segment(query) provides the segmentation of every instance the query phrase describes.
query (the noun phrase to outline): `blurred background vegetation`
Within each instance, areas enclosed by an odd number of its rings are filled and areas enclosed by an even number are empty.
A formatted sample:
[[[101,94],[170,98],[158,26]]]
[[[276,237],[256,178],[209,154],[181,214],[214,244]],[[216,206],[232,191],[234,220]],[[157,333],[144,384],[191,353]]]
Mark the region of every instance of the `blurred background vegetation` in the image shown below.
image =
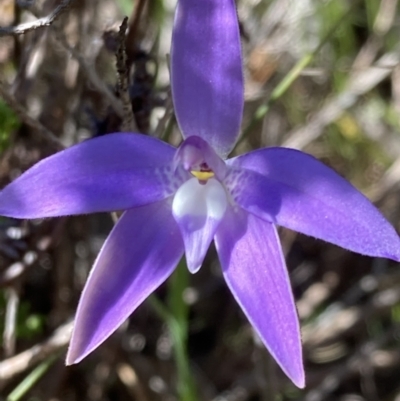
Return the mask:
[[[311,153],[339,172],[370,197],[399,231],[400,225],[400,14],[397,0],[237,0],[243,47],[246,103],[242,137],[234,152],[239,153],[264,146],[289,146]],[[188,348],[191,370],[201,400],[226,401],[302,400],[307,401],[400,401],[400,269],[394,262],[360,256],[287,230],[280,230],[281,237],[302,324],[307,387],[299,391],[289,382],[257,339],[223,282],[215,252],[211,250],[201,271],[192,277],[181,295],[187,308]],[[61,2],[53,0],[0,0],[0,182],[2,187],[40,159],[84,139],[122,130],[122,93],[126,89],[134,116],[133,126],[143,133],[166,138],[175,146],[182,140],[173,117],[169,87],[168,58],[175,0],[76,0],[50,25],[18,35],[11,28],[51,14]],[[77,301],[94,259],[114,223],[109,214],[25,222],[0,218],[0,399],[38,401],[177,400],[177,378],[169,332],[151,304],[146,301],[108,341],[76,367],[64,367],[65,350]],[[117,88],[116,52],[119,45],[118,31],[124,15],[129,17],[126,43],[128,88]],[[168,299],[168,284],[156,291],[160,300]]]

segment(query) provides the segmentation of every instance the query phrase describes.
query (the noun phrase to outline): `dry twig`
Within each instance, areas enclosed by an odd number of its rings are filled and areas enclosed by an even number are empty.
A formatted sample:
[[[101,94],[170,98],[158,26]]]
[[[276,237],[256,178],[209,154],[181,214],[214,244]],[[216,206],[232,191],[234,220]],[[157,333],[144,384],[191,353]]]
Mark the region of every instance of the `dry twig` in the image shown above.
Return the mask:
[[[126,39],[127,48],[126,50],[128,57],[132,57],[137,45],[136,40],[138,29],[140,21],[146,2],[146,0],[139,0],[136,6],[132,16],[132,21],[131,21]]]
[[[161,138],[165,132],[167,125],[171,118],[173,118],[174,114],[172,99],[170,95],[169,94],[167,101],[166,100],[165,110],[163,115],[159,120],[154,134],[157,138]]]
[[[102,80],[98,75],[92,63],[89,63],[81,53],[75,48],[69,45],[65,39],[60,33],[56,32],[55,34],[55,38],[72,57],[76,59],[86,76],[94,87],[96,88],[98,92],[105,96],[113,109],[119,117],[123,118],[124,112],[121,102],[112,92]]]
[[[399,336],[399,326],[394,326],[376,339],[367,341],[360,345],[350,358],[343,364],[341,364],[328,375],[324,379],[321,384],[307,392],[302,400],[303,401],[323,401],[332,393],[339,388],[340,384],[353,372],[360,372],[365,366],[366,362],[372,353],[374,351],[385,345],[391,340]]]
[[[129,94],[128,73],[127,69],[126,42],[126,36],[125,36],[128,24],[128,19],[129,18],[125,17],[120,27],[118,35],[118,47],[116,55],[117,61],[117,70],[118,74],[117,93],[118,93],[123,105],[123,112],[122,131],[131,132],[136,131],[133,112]]]
[[[47,16],[37,19],[34,21],[20,24],[16,26],[6,27],[0,27],[0,36],[17,35],[25,34],[27,32],[52,25],[55,20],[68,8],[73,0],[62,0],[60,4],[54,9],[54,11]]]
[[[0,383],[10,379],[16,375],[24,371],[53,354],[57,352],[69,343],[71,332],[72,332],[73,322],[71,321],[59,327],[49,339],[42,343],[38,344],[27,350],[15,356],[0,362]]]
[[[59,149],[63,149],[64,147],[57,137],[49,130],[38,121],[30,116],[27,111],[15,98],[6,88],[4,83],[0,80],[0,96],[17,115],[20,119],[23,122],[34,130],[41,134],[42,137],[54,145]]]
[[[18,291],[16,287],[9,287],[5,292],[6,299],[7,301],[5,315],[5,325],[3,335],[3,343],[4,353],[6,357],[10,357],[14,354],[15,350],[16,336],[16,321],[19,302],[19,295]]]
[[[355,104],[359,97],[363,95],[379,84],[383,80],[390,75],[393,70],[400,62],[400,56],[398,51],[394,51],[383,55],[374,65],[364,70],[356,72],[352,74],[346,87],[342,92],[326,103],[310,120],[307,124],[300,128],[295,130],[290,133],[288,138],[283,144],[283,146],[298,149],[302,149],[322,134],[325,127],[334,121],[347,109],[351,107]]]

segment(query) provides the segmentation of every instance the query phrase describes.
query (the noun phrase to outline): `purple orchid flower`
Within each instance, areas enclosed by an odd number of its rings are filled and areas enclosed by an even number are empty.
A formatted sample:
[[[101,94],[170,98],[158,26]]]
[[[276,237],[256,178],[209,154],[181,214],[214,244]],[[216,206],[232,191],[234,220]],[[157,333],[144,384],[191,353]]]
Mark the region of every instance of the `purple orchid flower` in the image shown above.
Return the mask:
[[[400,260],[400,241],[394,229],[365,197],[337,174],[311,156],[295,150],[280,148],[266,148],[226,160],[238,137],[243,107],[243,79],[240,38],[234,0],[180,0],[174,24],[172,56],[172,89],[176,115],[185,140],[177,149],[157,139],[139,134],[118,133],[86,141],[41,161],[0,192],[0,215],[18,218],[38,218],[119,210],[126,210],[107,239],[90,274],[79,304],[72,338],[67,357],[67,364],[77,363],[96,348],[162,283],[170,276],[185,251],[189,270],[194,273],[200,268],[211,241],[215,241],[224,277],[233,295],[265,345],[283,370],[298,387],[304,387],[305,382],[298,317],[276,228],[280,225],[335,244],[361,254]]]

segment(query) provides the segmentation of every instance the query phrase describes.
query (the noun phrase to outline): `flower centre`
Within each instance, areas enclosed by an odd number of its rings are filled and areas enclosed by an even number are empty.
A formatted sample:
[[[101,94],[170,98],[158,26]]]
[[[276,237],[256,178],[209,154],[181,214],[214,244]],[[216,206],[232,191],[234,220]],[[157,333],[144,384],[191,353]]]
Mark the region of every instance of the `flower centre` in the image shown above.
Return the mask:
[[[198,179],[201,184],[205,184],[209,179],[214,177],[214,172],[210,169],[206,163],[204,163],[200,166],[200,170],[190,170],[190,172],[194,177]]]

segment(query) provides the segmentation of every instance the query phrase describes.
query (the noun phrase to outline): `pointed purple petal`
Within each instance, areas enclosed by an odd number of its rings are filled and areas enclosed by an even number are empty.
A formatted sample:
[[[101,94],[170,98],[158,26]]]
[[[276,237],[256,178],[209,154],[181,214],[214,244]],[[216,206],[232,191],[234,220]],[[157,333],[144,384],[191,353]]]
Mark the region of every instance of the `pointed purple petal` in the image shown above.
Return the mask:
[[[234,146],[240,129],[243,107],[243,78],[240,37],[236,9],[234,0],[180,0],[176,11],[171,52],[172,72],[172,89],[176,116],[184,137],[196,135],[204,139],[224,158]]]
[[[160,200],[170,195],[173,188],[169,188],[168,175],[172,169],[172,162],[175,152],[174,148],[159,140],[144,135],[119,133],[88,140],[47,158],[35,165],[0,192],[0,215],[18,218],[36,218],[118,210],[122,210]]]
[[[172,209],[174,217],[179,226],[184,241],[188,270],[193,273],[197,272],[200,268],[210,244],[227,208],[227,199],[225,191],[221,184],[216,179],[209,179],[206,183],[202,184],[196,178],[192,178],[183,184],[178,190],[174,197]]]
[[[277,233],[273,225],[241,210],[228,209],[227,214],[220,226],[215,237],[215,241],[225,279],[235,298],[267,348],[286,374],[298,387],[303,388],[305,384],[301,345],[300,329],[295,304],[290,286],[290,282],[283,258]]]
[[[324,240],[361,254],[400,260],[400,240],[394,229],[370,201],[342,177],[310,155],[291,149],[275,148],[257,150],[231,160],[227,163],[243,170],[231,171],[229,188],[236,188],[234,198],[237,203],[248,211],[284,227]]]
[[[178,227],[172,216],[170,202],[163,201],[127,211],[121,218],[106,241],[96,261],[85,287],[79,303],[72,338],[67,357],[67,364],[77,363],[96,348],[112,334],[146,298],[151,293],[162,283],[166,280],[175,268],[183,254],[183,246]]]

